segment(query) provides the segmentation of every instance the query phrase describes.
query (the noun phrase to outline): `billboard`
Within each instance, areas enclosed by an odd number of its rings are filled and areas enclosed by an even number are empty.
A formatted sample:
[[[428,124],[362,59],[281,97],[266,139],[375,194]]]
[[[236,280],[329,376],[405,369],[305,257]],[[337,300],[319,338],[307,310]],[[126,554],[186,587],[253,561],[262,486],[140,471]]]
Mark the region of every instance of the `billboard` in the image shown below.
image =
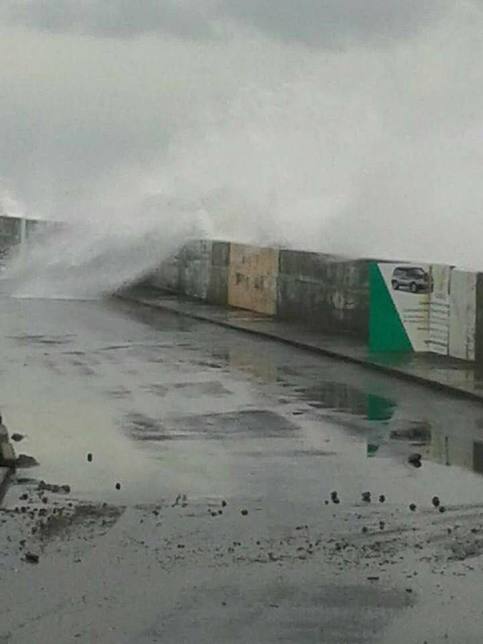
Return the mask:
[[[428,351],[430,343],[430,320],[429,316],[432,281],[430,265],[424,264],[416,264],[383,262],[372,264],[370,272],[370,290],[371,296],[369,345],[372,352],[393,352]]]

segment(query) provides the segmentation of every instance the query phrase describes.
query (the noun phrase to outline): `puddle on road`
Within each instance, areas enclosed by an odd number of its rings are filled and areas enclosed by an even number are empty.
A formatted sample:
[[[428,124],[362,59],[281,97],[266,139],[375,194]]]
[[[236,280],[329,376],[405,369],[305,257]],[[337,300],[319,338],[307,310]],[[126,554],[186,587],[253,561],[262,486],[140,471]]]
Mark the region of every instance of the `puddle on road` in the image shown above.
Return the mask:
[[[36,319],[37,302],[24,303],[20,329],[15,305],[10,313],[5,306],[0,314],[6,333],[1,339],[6,374],[1,377],[5,416],[12,429],[29,434],[24,449],[40,460],[38,476],[52,482],[70,483],[73,489],[89,498],[151,500],[193,487],[200,494],[228,494],[230,489],[261,488],[267,494],[280,494],[290,485],[321,490],[322,483],[349,473],[359,486],[369,478],[394,476],[394,495],[399,485],[415,485],[424,492],[424,478],[434,474],[446,490],[456,487],[463,498],[461,468],[478,475],[467,479],[468,499],[479,499],[483,468],[483,407],[450,398],[282,345],[161,313],[137,315],[117,313],[101,304],[41,306],[40,320]],[[407,455],[416,451],[423,455],[424,466],[416,471],[407,464]],[[92,451],[96,455],[92,464],[86,464],[85,454]],[[115,481],[122,482],[122,494],[115,492]],[[51,342],[46,358],[44,340]],[[428,461],[456,468],[439,468]],[[62,338],[72,345],[63,348]],[[46,333],[31,333],[37,327]]]

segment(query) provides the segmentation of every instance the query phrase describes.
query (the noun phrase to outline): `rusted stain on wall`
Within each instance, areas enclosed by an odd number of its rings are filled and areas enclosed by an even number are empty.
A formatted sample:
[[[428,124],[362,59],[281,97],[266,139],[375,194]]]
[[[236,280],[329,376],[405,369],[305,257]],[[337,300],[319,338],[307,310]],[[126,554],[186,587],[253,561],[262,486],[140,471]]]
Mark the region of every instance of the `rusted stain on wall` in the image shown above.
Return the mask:
[[[239,244],[231,244],[228,289],[228,304],[232,306],[274,316],[277,308],[277,284],[279,260],[279,253],[278,249],[260,248]]]

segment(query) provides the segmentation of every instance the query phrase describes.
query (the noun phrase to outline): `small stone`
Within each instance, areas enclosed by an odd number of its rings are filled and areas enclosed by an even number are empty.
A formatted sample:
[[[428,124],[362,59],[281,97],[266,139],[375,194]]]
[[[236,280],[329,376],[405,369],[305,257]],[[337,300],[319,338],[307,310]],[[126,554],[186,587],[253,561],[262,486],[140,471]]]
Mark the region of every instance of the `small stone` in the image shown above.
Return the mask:
[[[27,552],[25,555],[25,561],[29,563],[36,564],[40,563],[39,562],[39,555],[36,554],[31,552]]]
[[[371,501],[371,492],[367,491],[361,494],[362,500],[367,503],[370,503]]]
[[[366,533],[368,532],[368,528],[365,526],[363,526],[362,529],[362,533]]]
[[[379,501],[380,503],[384,503],[386,499],[385,494],[384,496],[383,494],[379,496]]]
[[[222,500],[222,507],[226,507],[227,506],[227,502],[226,500]]]
[[[446,509],[444,506],[440,506],[439,508],[439,512],[442,513],[443,513],[447,510]]]
[[[380,530],[384,530],[385,528],[385,523],[384,521],[380,521],[379,524]]]
[[[120,490],[121,489],[121,485],[118,481],[118,483],[116,483],[115,488],[116,490]]]
[[[93,457],[92,453],[88,453],[87,456],[87,460],[88,462],[92,462],[93,461]]]
[[[23,454],[20,454],[16,460],[16,467],[20,468],[20,469],[24,468],[28,468],[38,466],[39,464],[37,460],[31,456]]]
[[[432,499],[432,503],[435,508],[438,508],[440,505],[440,501],[439,497],[435,496]]]
[[[19,433],[14,433],[11,435],[11,439],[16,442],[19,442],[23,440],[25,436]]]
[[[408,462],[412,465],[416,467],[420,467],[421,463],[422,455],[418,453],[412,453],[414,454],[410,454],[408,458]]]
[[[243,516],[247,516],[248,514],[248,510],[244,509],[242,511],[241,509],[241,513]]]
[[[412,503],[409,506],[409,508],[413,513],[416,509],[416,504]]]
[[[18,498],[21,500],[28,500],[28,493],[25,493],[23,494]]]

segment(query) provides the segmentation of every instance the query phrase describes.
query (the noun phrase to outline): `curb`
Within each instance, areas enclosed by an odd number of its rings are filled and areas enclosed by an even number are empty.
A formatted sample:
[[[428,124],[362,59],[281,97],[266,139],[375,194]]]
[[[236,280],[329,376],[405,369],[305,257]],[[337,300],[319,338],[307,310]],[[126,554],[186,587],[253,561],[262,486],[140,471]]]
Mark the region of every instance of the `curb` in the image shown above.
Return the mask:
[[[166,303],[146,301],[133,295],[117,293],[115,298],[134,303],[140,306],[169,312],[176,315],[193,319],[199,321],[206,322],[229,329],[264,338],[291,346],[312,353],[318,354],[350,364],[354,364],[369,370],[392,376],[410,383],[422,385],[434,390],[468,400],[483,403],[483,395],[464,389],[401,370],[397,368],[375,362],[370,360],[348,355],[337,351],[278,335],[269,331],[248,328],[231,321],[216,319],[206,314],[183,311]]]
[[[2,502],[7,490],[9,482],[14,470],[11,468],[4,468],[0,467],[0,504]]]

